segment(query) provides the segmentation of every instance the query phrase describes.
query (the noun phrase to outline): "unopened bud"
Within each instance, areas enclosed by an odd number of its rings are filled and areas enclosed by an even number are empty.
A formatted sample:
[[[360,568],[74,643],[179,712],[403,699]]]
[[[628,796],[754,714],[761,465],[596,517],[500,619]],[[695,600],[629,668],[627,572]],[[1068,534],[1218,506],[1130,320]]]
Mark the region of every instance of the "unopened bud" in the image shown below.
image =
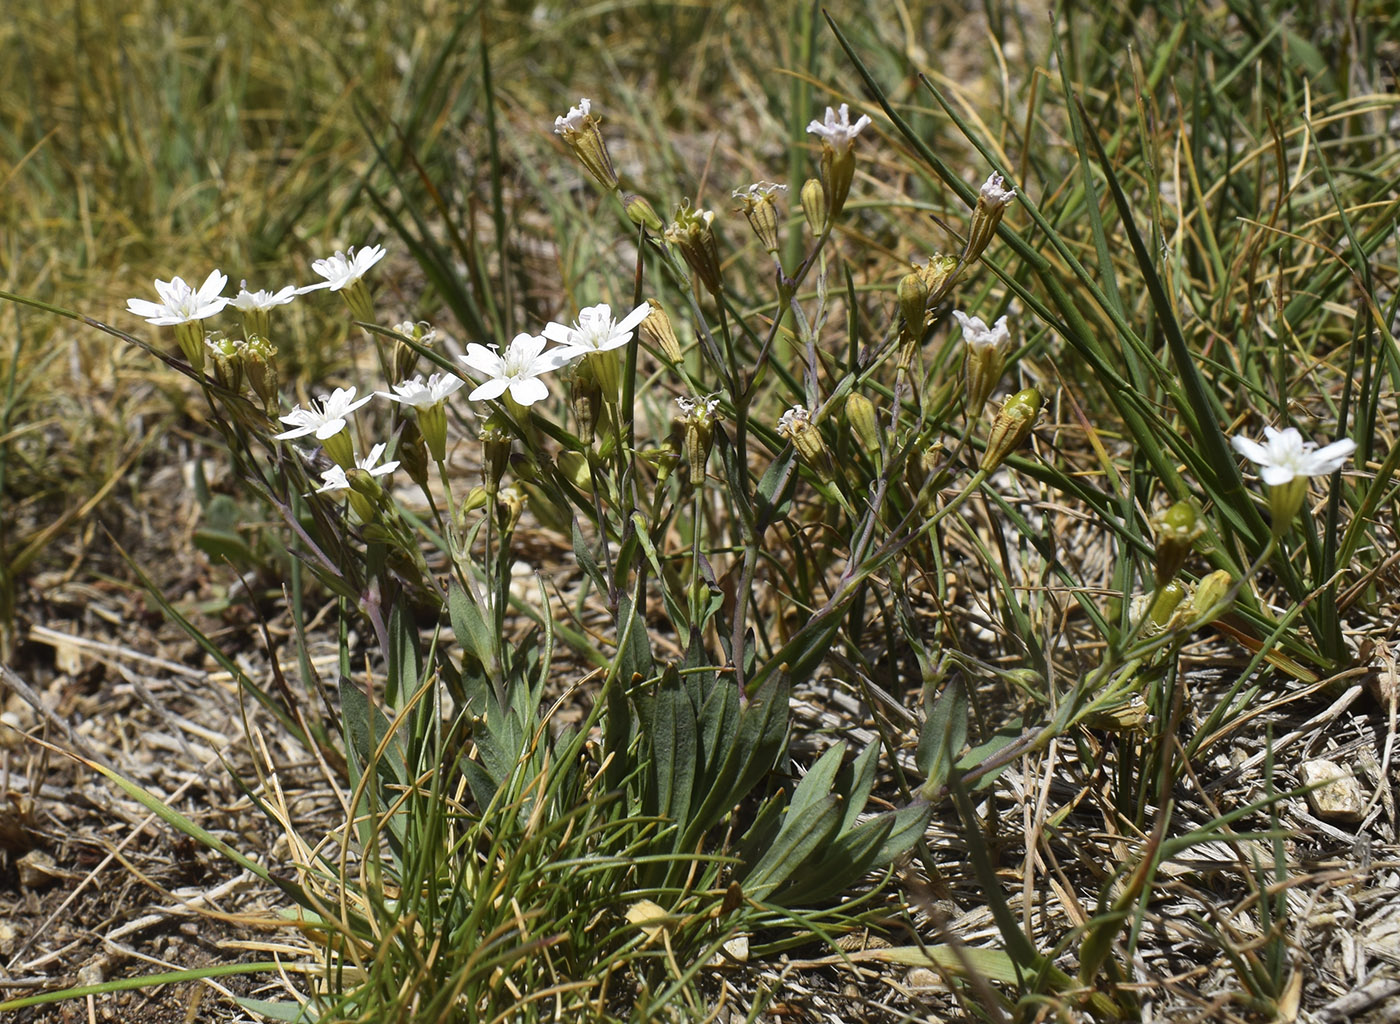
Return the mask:
[[[584,445],[593,445],[596,433],[596,427],[604,402],[605,394],[595,375],[596,364],[604,362],[598,357],[615,356],[613,352],[589,353],[576,369],[570,387],[570,401],[575,416],[579,438]]]
[[[928,289],[926,307],[935,306],[943,300],[957,280],[959,261],[956,257],[940,254],[935,254],[926,261],[916,267],[916,271],[924,281]]]
[[[784,412],[777,425],[777,432],[781,436],[791,440],[799,455],[810,465],[826,476],[829,470],[826,447],[819,431],[811,421],[809,412],[799,404]]]
[[[243,372],[240,343],[217,332],[210,335],[205,342],[210,360],[213,364],[215,380],[224,388],[236,394],[241,392]]]
[[[997,468],[1011,452],[1019,448],[1029,435],[1038,417],[1043,401],[1039,391],[1029,387],[1007,398],[994,420],[980,468],[989,472]]]
[[[821,182],[817,179],[808,179],[802,186],[799,198],[809,230],[815,236],[820,235],[826,224],[828,207],[825,191]]]
[[[1006,207],[1015,197],[1014,189],[1006,187],[1001,175],[992,173],[981,188],[977,204],[972,216],[967,243],[962,259],[963,264],[970,263],[979,257],[994,236]]]
[[[774,196],[779,191],[786,191],[788,186],[767,182],[759,182],[742,189],[735,190],[731,195],[742,202],[742,210],[763,247],[769,253],[776,254],[779,247],[778,220]]]
[[[479,437],[483,445],[483,457],[482,461],[483,481],[489,495],[495,495],[510,461],[511,440],[509,435],[494,415],[485,422]]]
[[[492,500],[490,492],[482,485],[471,489],[461,505],[458,518],[463,520],[467,514],[487,506]]]
[[[420,357],[418,350],[400,340],[396,342],[394,350],[394,380],[406,381],[412,377]],[[420,345],[425,347],[431,344],[436,334],[435,330],[426,322],[413,322],[405,321],[395,326],[395,332],[411,338]]]
[[[651,310],[641,324],[641,329],[646,335],[663,353],[674,364],[680,364],[683,359],[683,354],[669,317],[659,302],[654,299],[647,299]]]
[[[499,507],[504,514],[501,524],[502,533],[506,536],[512,534],[519,521],[525,505],[526,493],[518,483],[501,489],[498,494],[497,499]]]
[[[593,484],[588,457],[584,453],[574,450],[563,450],[557,456],[556,463],[562,475],[576,488],[581,492],[588,495],[593,494]]]
[[[1176,611],[1187,595],[1186,587],[1177,582],[1171,582],[1158,590],[1148,611],[1149,625],[1157,630],[1164,630],[1172,624]]]
[[[913,343],[922,338],[926,320],[929,287],[922,274],[912,271],[900,280],[897,291],[898,300],[901,317],[900,333],[905,343]]]
[[[1190,613],[1193,619],[1202,624],[1215,618],[1225,610],[1221,605],[1226,599],[1233,585],[1233,580],[1229,572],[1222,570],[1217,570],[1203,577],[1195,587],[1190,606]]]
[[[1156,538],[1155,555],[1155,582],[1160,588],[1175,577],[1189,555],[1195,542],[1207,529],[1193,502],[1181,500],[1151,517],[1151,525]]]
[[[853,393],[847,397],[844,408],[847,420],[854,434],[867,454],[878,463],[881,456],[881,433],[876,410],[870,399],[860,393]]]
[[[401,465],[416,485],[426,490],[428,485],[428,452],[417,423],[411,420],[405,420],[402,426],[396,451],[396,455]]]
[[[567,114],[555,118],[554,130],[572,150],[588,172],[609,192],[618,188],[618,179],[600,131],[600,121],[590,114],[590,101],[585,98],[580,100],[579,106],[571,108]]]
[[[664,223],[650,202],[643,197],[634,193],[626,193],[621,199],[624,209],[631,222],[637,225],[643,226],[652,231],[659,232],[664,228]]]
[[[666,229],[665,239],[679,251],[693,272],[712,295],[718,296],[722,286],[717,245],[712,227],[714,212],[709,210],[691,209],[687,200],[677,210],[673,223]]]
[[[692,486],[699,488],[705,479],[707,460],[713,444],[713,427],[717,418],[718,400],[713,397],[678,397],[676,401],[683,414],[684,442]]]

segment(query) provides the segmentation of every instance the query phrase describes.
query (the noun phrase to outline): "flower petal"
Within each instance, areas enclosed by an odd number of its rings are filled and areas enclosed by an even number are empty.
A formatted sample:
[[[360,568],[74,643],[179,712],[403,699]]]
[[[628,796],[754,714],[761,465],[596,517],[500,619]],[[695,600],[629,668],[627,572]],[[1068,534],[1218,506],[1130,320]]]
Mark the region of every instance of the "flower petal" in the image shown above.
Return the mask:
[[[510,382],[509,389],[511,397],[522,406],[528,406],[547,397],[548,389],[543,382],[534,377],[527,377]]]
[[[476,387],[467,397],[471,401],[491,400],[500,397],[506,390],[511,382],[503,378],[497,377],[488,380]]]

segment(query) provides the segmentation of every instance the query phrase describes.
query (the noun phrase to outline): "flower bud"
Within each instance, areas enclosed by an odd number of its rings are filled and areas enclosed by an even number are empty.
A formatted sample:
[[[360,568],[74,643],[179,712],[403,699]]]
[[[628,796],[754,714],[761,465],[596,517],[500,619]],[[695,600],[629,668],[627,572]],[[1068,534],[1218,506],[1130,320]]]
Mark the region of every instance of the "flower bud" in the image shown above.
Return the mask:
[[[394,350],[393,380],[406,381],[412,378],[420,356],[418,350],[402,341],[397,341]],[[405,321],[395,327],[396,333],[410,337],[424,347],[430,346],[437,332],[426,322],[413,322]]]
[[[241,357],[241,344],[216,331],[205,339],[209,357],[213,364],[215,380],[224,388],[236,394],[241,393],[243,378],[243,367]]]
[[[1154,515],[1149,522],[1156,537],[1155,560],[1155,581],[1157,586],[1161,587],[1174,578],[1189,555],[1196,540],[1205,532],[1206,528],[1194,504],[1187,500],[1181,500]]]
[[[595,439],[596,427],[605,399],[605,394],[597,379],[595,363],[604,362],[599,357],[615,356],[614,352],[590,353],[577,367],[571,381],[570,400],[577,424],[578,436],[584,445],[591,446]]]
[[[661,350],[668,360],[674,364],[680,364],[683,359],[683,353],[669,317],[659,302],[654,299],[648,299],[651,310],[641,324],[641,329],[654,344]]]
[[[1160,588],[1157,592],[1147,613],[1149,625],[1155,631],[1164,630],[1172,624],[1176,611],[1187,595],[1187,590],[1181,583],[1171,582]]]
[[[663,230],[664,223],[650,202],[643,197],[634,193],[626,193],[621,199],[626,214],[633,223],[639,226],[643,226],[652,231],[659,232]]]
[[[585,97],[565,115],[556,117],[554,130],[572,150],[588,172],[609,192],[618,189],[618,179],[600,131],[600,121],[590,114],[590,101]]]
[[[526,495],[520,484],[516,483],[501,489],[497,497],[498,505],[504,514],[501,525],[502,533],[506,536],[511,535],[519,521],[525,505]]]
[[[776,254],[779,248],[778,229],[778,220],[774,196],[777,191],[787,191],[787,186],[768,182],[759,182],[742,189],[736,189],[732,194],[733,198],[741,200],[741,208],[764,249],[771,254]]]
[[[940,254],[935,254],[922,264],[916,266],[916,271],[928,286],[928,296],[925,308],[934,306],[941,302],[958,279],[959,261],[956,257]]]
[[[471,489],[460,507],[458,518],[463,519],[469,513],[485,507],[491,502],[491,495],[485,487],[479,486]]]
[[[910,345],[922,338],[926,321],[929,290],[928,283],[919,272],[910,272],[900,280],[897,291],[901,320],[900,330],[901,338]]]
[[[870,399],[860,393],[853,393],[847,397],[845,404],[845,414],[849,425],[865,452],[876,462],[880,461],[882,451],[881,444],[881,431],[878,421],[876,409]]]
[[[691,209],[687,200],[677,210],[675,219],[665,232],[665,240],[678,249],[690,268],[712,295],[718,296],[722,287],[718,251],[712,227],[714,212],[709,210]]]
[[[1216,570],[1200,580],[1196,586],[1189,609],[1192,619],[1201,625],[1224,612],[1224,608],[1217,608],[1227,597],[1233,585],[1233,579],[1226,570]]]
[[[570,481],[580,492],[589,495],[593,494],[593,484],[588,457],[584,453],[574,450],[564,450],[559,452],[556,461],[558,468],[564,477]]]
[[[428,484],[428,451],[417,423],[411,420],[405,420],[402,426],[395,453],[401,465],[416,485],[426,491]]]
[[[279,378],[275,360],[276,350],[265,337],[254,335],[247,339],[239,352],[246,377],[253,391],[262,402],[270,417],[279,404]]]
[[[496,416],[491,416],[485,423],[479,437],[483,445],[483,457],[482,461],[483,481],[488,494],[494,496],[497,492],[501,480],[510,462],[511,441],[508,432],[504,429]]]
[[[798,453],[806,462],[825,476],[829,475],[829,460],[824,442],[819,431],[811,421],[809,412],[800,404],[784,412],[777,425],[777,432],[781,436],[791,440]]]
[[[980,256],[995,234],[1006,207],[1015,197],[1014,188],[1007,188],[1001,175],[992,173],[981,188],[977,204],[973,213],[966,247],[962,257],[963,264],[969,264]]]
[[[713,442],[713,427],[717,417],[718,400],[714,397],[679,397],[675,400],[683,413],[684,441],[692,486],[699,488],[706,477],[706,465]]]
[[[999,466],[1010,453],[1018,448],[1028,437],[1038,417],[1043,401],[1038,390],[1029,387],[1007,398],[993,422],[986,449],[981,464],[982,469],[990,472]]]
[[[816,179],[808,179],[801,188],[799,198],[809,230],[815,236],[820,235],[826,224],[828,206],[825,192],[821,182]]]

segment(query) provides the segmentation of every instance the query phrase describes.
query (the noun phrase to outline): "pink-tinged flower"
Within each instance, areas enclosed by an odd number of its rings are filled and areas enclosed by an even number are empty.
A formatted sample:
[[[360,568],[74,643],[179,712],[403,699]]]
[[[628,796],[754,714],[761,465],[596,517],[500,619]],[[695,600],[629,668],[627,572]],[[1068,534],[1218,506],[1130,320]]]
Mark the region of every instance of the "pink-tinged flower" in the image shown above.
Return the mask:
[[[1014,188],[1005,187],[1004,178],[999,174],[993,172],[981,187],[978,198],[990,206],[999,206],[1003,207],[1015,198]]]
[[[159,303],[134,297],[128,300],[128,311],[154,325],[169,326],[194,322],[219,313],[231,300],[220,295],[227,281],[227,276],[214,269],[197,291],[178,276],[167,282],[156,279],[155,288],[161,300]]]
[[[812,120],[806,130],[821,137],[832,149],[848,151],[852,148],[855,138],[871,121],[867,115],[861,115],[853,125],[849,118],[849,109],[847,103],[842,103],[837,111],[827,106],[824,121]]]
[[[339,291],[359,281],[367,271],[387,254],[383,247],[377,245],[357,250],[353,245],[345,252],[337,251],[333,256],[312,262],[313,271],[327,280],[298,289],[302,293],[327,288],[332,291]]]
[[[472,371],[474,376],[487,378],[467,396],[472,401],[495,399],[508,391],[511,398],[522,406],[528,406],[548,396],[548,389],[539,377],[568,363],[577,354],[558,348],[544,352],[548,340],[544,336],[521,333],[514,338],[503,353],[495,345],[488,347],[473,343],[468,345],[466,354],[457,357]]]
[[[382,443],[373,446],[366,457],[356,462],[355,467],[373,477],[379,477],[392,472],[401,464],[397,461],[391,461],[379,466],[374,466],[386,449],[386,445]],[[335,465],[320,474],[323,484],[315,493],[325,493],[349,489],[351,485],[346,470],[339,465]]]
[[[356,388],[336,388],[332,394],[310,402],[308,408],[298,408],[278,418],[293,428],[273,436],[280,440],[292,439],[314,433],[317,440],[323,442],[344,429],[351,414],[372,399],[372,394],[355,401]]]
[[[543,330],[544,337],[561,344],[569,354],[566,360],[594,353],[609,351],[625,345],[631,340],[634,329],[650,314],[651,306],[644,301],[620,321],[613,321],[610,305],[602,304],[582,309],[573,327],[553,322],[547,324]]]
[[[1297,478],[1329,475],[1344,465],[1356,449],[1356,443],[1349,438],[1337,441],[1319,449],[1316,442],[1305,442],[1297,429],[1291,427],[1281,431],[1265,426],[1266,442],[1262,444],[1240,436],[1233,437],[1231,442],[1236,451],[1259,466],[1259,476],[1268,486],[1275,487],[1287,484]]]

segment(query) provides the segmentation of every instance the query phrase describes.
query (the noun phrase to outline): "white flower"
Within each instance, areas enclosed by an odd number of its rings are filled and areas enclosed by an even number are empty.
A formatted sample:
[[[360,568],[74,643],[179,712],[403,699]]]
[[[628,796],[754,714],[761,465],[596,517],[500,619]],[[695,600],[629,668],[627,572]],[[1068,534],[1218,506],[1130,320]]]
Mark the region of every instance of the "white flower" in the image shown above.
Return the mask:
[[[514,338],[502,354],[495,345],[488,347],[473,343],[468,345],[466,354],[457,357],[477,376],[487,378],[470,393],[468,398],[474,401],[498,398],[508,390],[512,399],[524,407],[547,397],[548,389],[537,377],[562,367],[576,355],[558,347],[545,354],[547,340],[544,336],[521,333]]]
[[[128,300],[128,312],[146,319],[148,323],[160,326],[176,325],[204,319],[221,311],[231,301],[220,294],[227,282],[227,276],[214,269],[197,291],[178,276],[167,282],[156,279],[155,288],[162,301],[158,303],[134,297]]]
[[[552,321],[543,328],[544,337],[562,344],[570,359],[596,352],[604,352],[621,347],[630,341],[634,330],[650,313],[650,305],[644,301],[619,322],[612,319],[610,305],[602,304],[582,309],[573,328]]]
[[[242,312],[263,311],[292,302],[298,294],[297,286],[287,286],[274,293],[267,290],[260,290],[256,292],[249,292],[246,287],[246,279],[240,283],[240,290],[237,296],[228,303]]]
[[[563,135],[569,132],[578,132],[584,129],[588,120],[590,108],[590,99],[582,98],[577,107],[572,107],[567,114],[556,117],[554,129],[555,133]]]
[[[1010,346],[1011,340],[1008,324],[1008,317],[1004,314],[990,327],[979,317],[970,317],[958,310],[954,310],[953,315],[962,327],[963,339],[967,346],[975,351],[988,350],[1003,352]]]
[[[339,291],[355,283],[374,265],[386,255],[386,250],[377,245],[357,251],[353,245],[345,252],[338,251],[329,258],[313,261],[312,266],[313,271],[327,280],[298,289],[301,293],[328,288],[332,291]]]
[[[747,205],[753,204],[772,197],[776,193],[780,191],[784,192],[788,191],[788,185],[762,181],[732,191],[732,197],[742,201]]]
[[[425,384],[421,375],[392,386],[393,393],[376,392],[376,394],[387,399],[420,409],[440,404],[464,385],[465,381],[455,375],[442,373],[433,373]]]
[[[1263,445],[1241,436],[1232,437],[1232,445],[1238,453],[1260,466],[1259,475],[1264,482],[1272,487],[1284,485],[1298,477],[1324,476],[1330,474],[1343,466],[1357,448],[1355,442],[1349,438],[1340,440],[1319,449],[1316,442],[1304,442],[1297,428],[1288,428],[1281,431],[1265,426],[1266,441]]]
[[[704,420],[713,420],[719,405],[717,394],[709,396],[679,396],[674,400],[686,417],[698,417]]]
[[[853,125],[850,121],[848,104],[842,103],[839,108],[839,113],[830,107],[826,109],[824,122],[815,120],[809,123],[806,131],[818,135],[834,149],[850,151],[856,137],[871,121],[867,115],[861,115]]]
[[[1016,197],[1014,188],[1007,188],[1001,175],[993,172],[981,187],[979,195],[981,201],[989,205],[999,206],[1003,207]]]
[[[351,414],[372,399],[372,393],[355,402],[356,388],[336,388],[331,395],[322,397],[319,401],[313,400],[306,409],[298,408],[278,418],[293,428],[273,436],[280,440],[295,438],[314,433],[317,440],[324,441],[344,429]]]
[[[796,405],[783,413],[777,424],[777,432],[782,436],[791,438],[794,434],[810,427],[810,415],[803,405]]]
[[[366,457],[357,461],[356,466],[373,477],[379,477],[392,472],[401,464],[397,461],[392,461],[376,467],[375,464],[385,451],[386,445],[382,443],[374,445]],[[324,493],[349,489],[351,485],[346,472],[341,466],[336,465],[322,472],[321,477],[324,485],[314,493]]]

